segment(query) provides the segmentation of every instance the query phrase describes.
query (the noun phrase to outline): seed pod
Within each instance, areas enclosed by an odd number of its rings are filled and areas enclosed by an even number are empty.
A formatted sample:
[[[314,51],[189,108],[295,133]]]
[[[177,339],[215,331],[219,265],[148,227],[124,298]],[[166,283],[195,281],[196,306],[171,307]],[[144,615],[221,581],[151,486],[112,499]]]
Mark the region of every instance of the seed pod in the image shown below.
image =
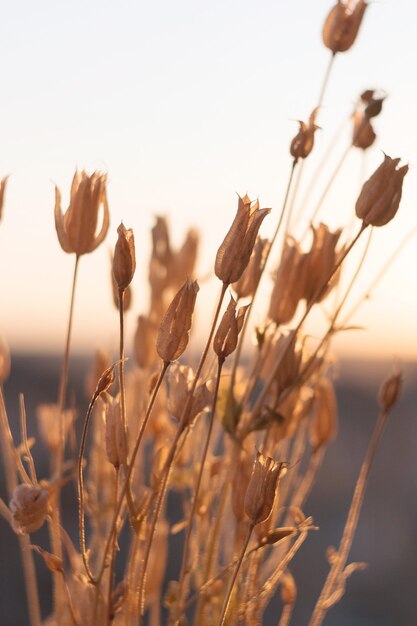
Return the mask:
[[[245,510],[244,507],[245,497],[252,473],[253,462],[248,453],[243,449],[242,449],[237,463],[236,463],[231,492],[231,502],[232,510],[236,520],[240,521],[244,519]]]
[[[55,225],[60,245],[65,252],[74,253],[78,256],[94,251],[104,239],[107,233],[109,225],[109,212],[106,194],[106,175],[95,172],[89,177],[85,171],[80,172],[76,171],[72,181],[69,208],[63,216],[61,209],[61,195],[59,189],[55,187]],[[98,213],[101,206],[103,206],[103,222],[100,230],[96,236]]]
[[[337,402],[332,383],[328,378],[321,378],[317,384],[315,389],[314,412],[311,424],[310,435],[310,439],[314,452],[331,441],[336,436],[338,419],[337,418]]]
[[[354,125],[352,145],[355,147],[365,150],[371,146],[374,142],[376,138],[376,134],[369,119],[358,112],[355,112],[354,117]]]
[[[394,405],[397,401],[401,391],[402,383],[402,376],[400,372],[396,372],[387,378],[383,383],[379,392],[378,400],[382,410],[386,412],[390,410]]]
[[[367,5],[366,0],[359,0],[355,3],[350,0],[338,0],[337,4],[331,9],[325,21],[322,33],[324,45],[328,48],[335,54],[339,52],[344,52],[350,49],[354,42],[358,33]]]
[[[0,221],[2,217],[2,212],[3,208],[5,191],[8,178],[8,176],[4,176],[0,181]]]
[[[132,281],[136,266],[135,250],[134,237],[132,229],[126,229],[122,222],[117,229],[118,235],[118,239],[115,246],[112,268],[117,287],[119,291],[124,291]]]
[[[269,241],[258,236],[252,253],[248,265],[239,280],[231,285],[236,293],[238,298],[244,298],[253,295],[261,277],[266,255],[269,247]]]
[[[221,320],[213,341],[213,348],[218,357],[223,360],[233,352],[236,348],[239,334],[243,325],[246,311],[249,305],[240,307],[236,315],[236,302],[231,295],[231,298],[229,304]]]
[[[314,144],[314,133],[320,127],[315,124],[315,120],[318,108],[315,108],[310,116],[307,124],[302,121],[299,121],[299,132],[293,139],[290,146],[290,153],[297,162],[300,159],[305,159],[312,151]]]
[[[143,315],[138,316],[136,331],[134,337],[134,342],[133,349],[136,362],[141,369],[146,369],[152,366],[155,361],[156,357],[155,343],[157,330],[156,325],[151,318]]]
[[[244,506],[246,514],[253,524],[258,524],[268,519],[272,511],[279,477],[284,466],[284,463],[275,461],[271,458],[265,456],[258,451],[253,467],[252,473],[246,493]]]
[[[332,233],[325,224],[320,223],[318,227],[312,227],[313,233],[313,242],[310,251],[305,256],[305,274],[304,297],[308,305],[320,302],[326,297],[336,282],[332,281],[326,286],[324,282],[325,278],[330,276],[336,264],[338,255],[336,251],[336,246],[341,233],[340,228]]]
[[[175,364],[169,369],[168,380],[168,407],[171,414],[179,421],[183,414],[183,412],[188,400],[188,396],[194,379],[194,373],[191,367]],[[192,422],[198,414],[208,407],[212,399],[212,395],[205,383],[200,383],[196,388],[194,392],[192,401],[189,407],[187,415],[187,423]]]
[[[45,489],[24,483],[16,487],[9,503],[9,507],[12,514],[12,524],[13,528],[17,534],[22,534],[34,532],[42,527],[48,513],[48,491]]]
[[[0,384],[5,382],[9,376],[11,367],[10,356],[9,350],[4,340],[0,336]]]
[[[186,278],[192,279],[194,276],[195,268],[197,257],[199,238],[198,232],[194,229],[190,229],[187,233],[184,241],[180,249],[174,255],[174,262],[167,267],[172,267],[172,277],[170,277],[170,281],[173,287],[178,288]]]
[[[401,159],[399,158],[392,159],[386,154],[383,162],[365,183],[362,188],[355,207],[357,217],[363,220],[364,226],[370,225],[375,226],[382,226],[388,223],[395,215],[398,209],[402,194],[402,190],[403,180],[408,171],[408,165],[396,169]]]
[[[156,347],[159,355],[164,362],[169,362],[178,359],[184,351],[188,343],[190,331],[197,293],[199,289],[197,281],[193,282],[187,279],[184,284],[174,297],[160,325],[158,334]]]
[[[277,326],[290,322],[295,314],[299,302],[304,297],[306,277],[305,267],[306,269],[305,257],[297,243],[292,237],[287,237],[284,247],[280,264],[274,278],[274,284],[270,299],[268,316]]]
[[[253,204],[246,194],[243,198],[239,197],[237,214],[226,236],[218,250],[215,263],[215,275],[225,284],[230,284],[239,280],[248,264],[260,226],[263,220],[270,211],[270,209],[259,209],[259,205],[258,200]]]
[[[126,449],[125,444],[126,440],[125,435],[119,400],[114,398],[110,394],[106,394],[105,413],[105,439],[106,451],[109,462],[117,469],[126,462]]]

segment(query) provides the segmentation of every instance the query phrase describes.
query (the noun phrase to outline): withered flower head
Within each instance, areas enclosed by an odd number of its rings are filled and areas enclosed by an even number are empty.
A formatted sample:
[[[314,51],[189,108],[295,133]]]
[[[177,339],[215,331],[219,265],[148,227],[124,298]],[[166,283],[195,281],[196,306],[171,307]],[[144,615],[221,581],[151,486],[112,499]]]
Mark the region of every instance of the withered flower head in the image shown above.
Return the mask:
[[[326,288],[325,277],[330,277],[337,261],[337,253],[336,248],[341,232],[340,228],[332,233],[325,224],[321,223],[318,227],[312,227],[313,233],[313,240],[310,252],[306,253],[305,258],[305,274],[304,297],[308,305],[314,302],[321,302],[327,295],[334,283],[330,282]]]
[[[122,222],[117,229],[118,235],[118,239],[115,246],[112,269],[115,280],[119,291],[124,291],[132,281],[136,266],[135,250],[134,237],[132,229],[126,229]]]
[[[236,315],[236,302],[231,295],[231,298],[229,304],[220,322],[213,341],[213,347],[215,352],[219,358],[224,359],[232,353],[236,348],[239,334],[243,325],[246,311],[249,305],[240,307]]]
[[[184,284],[174,297],[165,314],[159,328],[156,347],[160,358],[165,362],[169,362],[178,359],[180,355],[184,352],[189,340],[189,336],[197,293],[199,289],[197,281],[193,282],[187,279]]]
[[[12,525],[16,533],[23,534],[34,532],[42,527],[48,512],[48,491],[45,489],[24,483],[16,487],[9,503],[9,507],[12,514]]]
[[[355,147],[365,150],[371,146],[374,142],[376,138],[376,134],[371,123],[369,119],[360,112],[355,110],[354,117],[354,123],[352,145]]]
[[[270,244],[269,241],[258,236],[248,264],[239,280],[231,285],[236,293],[238,298],[244,298],[253,295],[256,289],[260,279],[268,250]]]
[[[110,394],[106,393],[106,401],[104,405],[105,409],[105,442],[107,457],[109,461],[116,469],[125,463],[127,453],[125,444],[126,440],[125,435],[119,400],[112,397]]]
[[[110,259],[111,263],[111,270],[110,275],[112,290],[113,302],[117,310],[119,310],[119,288],[116,282],[113,270],[113,259],[111,255]],[[125,312],[129,310],[131,306],[132,302],[132,290],[130,284],[123,292],[123,309]]]
[[[389,411],[394,405],[397,401],[401,391],[402,385],[402,376],[400,372],[395,372],[386,379],[383,383],[379,392],[378,400],[381,407],[384,411]]]
[[[245,500],[245,512],[253,524],[257,524],[267,520],[271,513],[274,503],[277,488],[278,480],[285,464],[281,462],[277,462],[257,451],[257,455],[253,467],[252,473],[246,493]]]
[[[106,236],[109,225],[109,212],[106,195],[106,175],[95,171],[90,177],[84,170],[80,173],[76,171],[71,185],[70,202],[68,209],[63,216],[61,209],[61,195],[59,189],[55,187],[55,225],[59,241],[63,250],[68,253],[74,253],[78,256],[91,252],[96,249]],[[98,214],[101,206],[103,206],[103,220],[101,228],[96,236]]]
[[[311,152],[314,146],[314,133],[320,127],[315,124],[315,120],[317,113],[317,108],[315,108],[310,116],[307,124],[302,121],[299,121],[299,132],[293,139],[290,146],[290,153],[296,161],[299,159],[305,159]]]
[[[305,273],[305,257],[297,243],[292,237],[287,237],[285,242],[280,264],[274,276],[274,283],[269,306],[268,316],[277,326],[290,322],[295,314],[299,301],[304,297]]]
[[[310,438],[312,447],[314,451],[325,445],[334,438],[337,432],[337,425],[338,421],[337,414],[337,402],[333,386],[330,380],[326,378],[321,378],[317,384],[315,389],[314,408],[313,418],[311,423]]]
[[[252,203],[246,194],[243,198],[239,197],[237,214],[226,236],[218,250],[215,262],[215,275],[225,284],[230,284],[238,281],[248,264],[260,226],[263,220],[270,211],[270,209],[260,209],[258,201]]]
[[[335,54],[339,52],[344,52],[350,49],[354,42],[358,33],[367,5],[366,0],[338,0],[337,4],[331,9],[325,21],[322,33],[324,45],[328,48]]]
[[[378,116],[381,112],[383,103],[387,96],[383,92],[371,89],[368,89],[363,92],[360,97],[361,102],[364,109],[364,115],[369,119]]]
[[[170,413],[179,421],[182,417],[184,409],[188,401],[188,397],[194,378],[194,373],[191,367],[175,364],[170,369],[168,377],[168,405]],[[192,422],[198,414],[208,407],[212,399],[212,395],[205,383],[199,383],[194,392],[192,401],[187,414],[188,423]]]
[[[0,221],[2,217],[2,212],[3,208],[5,191],[8,177],[7,175],[0,180]]]
[[[395,215],[398,209],[402,194],[402,190],[403,180],[408,171],[408,164],[397,169],[400,158],[393,159],[387,155],[384,155],[384,161],[364,184],[356,203],[356,214],[358,218],[363,220],[363,225],[382,226],[388,223]]]

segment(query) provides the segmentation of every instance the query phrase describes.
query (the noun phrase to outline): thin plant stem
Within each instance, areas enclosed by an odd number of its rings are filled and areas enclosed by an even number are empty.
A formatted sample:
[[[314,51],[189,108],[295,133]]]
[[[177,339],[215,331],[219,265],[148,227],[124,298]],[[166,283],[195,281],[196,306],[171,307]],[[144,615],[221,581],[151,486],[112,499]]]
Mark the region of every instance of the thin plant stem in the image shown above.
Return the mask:
[[[38,482],[34,462],[29,448],[27,436],[27,423],[25,406],[23,394],[19,394],[20,415],[21,435],[26,457],[29,469],[29,473],[31,481],[34,485],[38,485]]]
[[[114,567],[116,547],[116,535],[114,533],[110,553],[109,573],[108,588],[107,613],[107,626],[111,626],[113,610],[112,603],[112,591],[113,587]],[[117,507],[118,499],[118,495],[120,472],[120,468],[116,466],[115,471],[114,502],[115,508]]]
[[[234,571],[230,580],[224,601],[222,609],[218,623],[218,626],[224,626],[226,619],[227,613],[230,603],[234,586],[238,576],[253,530],[255,524],[251,523],[248,528],[246,536],[242,546],[240,554],[235,567]]]
[[[364,498],[369,476],[376,452],[378,447],[387,421],[388,411],[382,410],[379,415],[357,480],[351,504],[339,548],[336,553],[335,558],[316,604],[310,621],[308,626],[320,626],[330,606],[327,602],[340,583],[353,541]]]
[[[326,69],[321,87],[317,105],[317,108],[321,108],[324,100],[325,95],[328,85],[331,72],[334,62],[336,54],[335,52],[332,52]]]
[[[199,471],[194,488],[192,506],[184,542],[182,562],[179,583],[179,589],[180,609],[182,604],[183,589],[185,582],[185,577],[187,573],[189,556],[190,541],[193,527],[193,523],[197,510],[200,490],[212,433],[215,415],[222,368],[224,363],[224,358],[218,357],[218,363],[217,374],[212,404],[204,447],[202,453]]]
[[[294,607],[294,603],[290,603],[292,604],[285,604],[282,611],[279,622],[278,621],[278,626],[286,626],[290,623]]]

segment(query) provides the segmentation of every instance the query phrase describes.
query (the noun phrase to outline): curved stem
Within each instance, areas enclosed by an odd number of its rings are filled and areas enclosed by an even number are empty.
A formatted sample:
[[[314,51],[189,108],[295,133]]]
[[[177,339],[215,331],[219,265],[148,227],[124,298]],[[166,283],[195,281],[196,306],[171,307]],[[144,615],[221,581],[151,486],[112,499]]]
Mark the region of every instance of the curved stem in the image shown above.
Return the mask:
[[[185,578],[188,569],[189,551],[194,518],[197,510],[200,489],[212,433],[217,402],[219,388],[222,368],[225,360],[219,357],[217,375],[214,392],[212,406],[204,448],[202,453],[200,467],[197,479],[195,484],[191,511],[189,519],[184,543],[181,569],[179,581],[179,610],[182,611],[182,600]]]
[[[251,537],[254,526],[252,522],[248,528],[247,534],[245,539],[237,562],[227,590],[223,605],[221,614],[218,622],[218,626],[224,626],[226,620],[226,616],[229,606],[232,594],[233,589],[243,560]]]

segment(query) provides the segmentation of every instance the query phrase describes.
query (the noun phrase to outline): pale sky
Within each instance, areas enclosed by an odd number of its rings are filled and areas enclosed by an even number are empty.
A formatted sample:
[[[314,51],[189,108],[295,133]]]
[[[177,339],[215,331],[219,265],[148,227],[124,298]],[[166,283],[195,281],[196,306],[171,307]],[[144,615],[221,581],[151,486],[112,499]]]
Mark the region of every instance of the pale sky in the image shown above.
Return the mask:
[[[64,343],[73,259],[59,248],[53,223],[54,183],[60,187],[65,211],[74,167],[107,171],[111,226],[107,241],[96,252],[81,259],[74,328],[74,349],[88,353],[100,345],[114,351],[118,337],[117,316],[111,301],[108,257],[120,221],[134,229],[138,259],[133,310],[127,323],[133,331],[136,315],[147,310],[146,280],[151,228],[156,214],[168,215],[176,242],[190,225],[198,228],[203,236],[198,274],[205,275],[212,270],[215,253],[236,211],[236,193],[259,197],[261,206],[273,207],[273,216],[264,222],[263,236],[273,232],[290,168],[289,142],[298,129],[294,120],[307,118],[317,100],[329,53],[321,43],[321,28],[331,1],[238,0],[116,1],[29,2],[7,3],[0,22],[1,94],[1,132],[0,176],[10,174],[0,232],[0,333],[15,351],[60,350]],[[383,151],[410,164],[401,207],[393,223],[375,232],[369,258],[356,292],[360,296],[402,238],[417,224],[417,149],[415,125],[417,85],[413,63],[417,60],[416,7],[412,0],[387,0],[369,6],[356,43],[350,51],[337,57],[321,116],[316,151],[307,161],[303,174],[306,187],[334,131],[350,112],[357,96],[366,88],[380,88],[389,94],[380,117],[374,121],[379,139],[362,164],[359,152],[352,152],[319,217],[335,227],[351,221],[361,178],[369,176],[381,161]],[[417,241],[413,239],[353,320],[368,330],[350,333],[337,344],[339,352],[362,356],[417,357]],[[211,308],[215,281],[201,284],[200,308]],[[320,187],[319,183],[305,211],[306,218]],[[345,149],[343,134],[335,154]],[[330,172],[337,157],[333,156],[326,170]]]

